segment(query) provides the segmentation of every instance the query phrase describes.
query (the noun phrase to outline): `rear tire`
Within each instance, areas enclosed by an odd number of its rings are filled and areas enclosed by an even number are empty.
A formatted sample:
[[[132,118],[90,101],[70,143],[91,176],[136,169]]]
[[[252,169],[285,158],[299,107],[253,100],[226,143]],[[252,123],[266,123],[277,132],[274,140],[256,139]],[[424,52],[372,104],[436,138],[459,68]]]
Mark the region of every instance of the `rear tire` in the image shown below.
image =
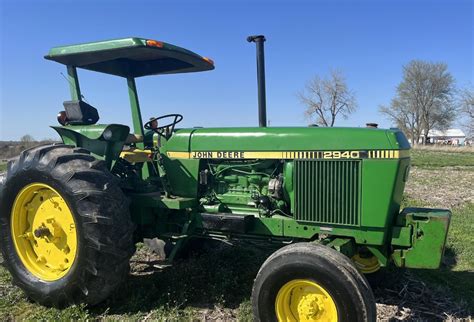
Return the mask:
[[[376,308],[373,294],[366,280],[357,270],[349,259],[335,250],[315,243],[297,243],[282,248],[271,255],[264,263],[260,269],[255,280],[252,293],[252,304],[255,321],[297,321],[306,319],[308,321],[376,321]]]
[[[23,289],[27,295],[35,301],[47,306],[62,307],[66,305],[80,302],[94,305],[106,299],[127,276],[129,271],[129,260],[135,251],[132,238],[134,227],[130,219],[129,202],[118,185],[118,179],[109,172],[103,161],[98,161],[84,149],[63,145],[46,145],[23,151],[18,159],[9,163],[6,180],[0,188],[0,238],[2,255],[16,285]],[[70,227],[50,226],[51,221],[60,223],[62,214],[49,210],[45,211],[46,202],[54,200],[41,197],[39,202],[37,195],[48,196],[49,192],[69,210],[74,222],[70,228],[75,233],[64,239],[74,247],[74,255],[67,265],[67,271],[63,267],[63,273],[54,275],[58,270],[57,265],[52,268],[50,263],[56,263],[57,257],[48,258],[48,253],[44,251],[44,239],[60,248],[59,236],[63,236]],[[41,229],[36,228],[34,220],[21,218],[26,214],[26,218],[41,216],[47,219]],[[24,242],[16,235],[11,234],[19,228],[27,230],[24,235],[28,242]],[[25,197],[23,207],[18,207],[24,193],[33,186],[38,188]],[[32,208],[28,205],[35,203],[39,205]],[[67,240],[74,237],[78,243]],[[41,267],[37,269],[35,262],[40,263]],[[64,253],[68,254],[70,249],[68,246]],[[53,227],[59,227],[57,234]],[[17,221],[23,221],[23,225],[19,225]],[[21,208],[29,208],[22,212]]]

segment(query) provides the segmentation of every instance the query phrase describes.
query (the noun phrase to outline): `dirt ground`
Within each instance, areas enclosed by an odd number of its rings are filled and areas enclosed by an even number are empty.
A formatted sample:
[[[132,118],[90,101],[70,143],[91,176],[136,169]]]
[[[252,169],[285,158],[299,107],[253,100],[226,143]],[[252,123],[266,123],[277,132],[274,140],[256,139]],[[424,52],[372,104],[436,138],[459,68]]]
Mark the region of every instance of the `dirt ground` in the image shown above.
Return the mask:
[[[379,281],[375,282],[373,288],[376,301],[378,321],[471,321],[468,303],[456,300],[451,294],[448,286],[438,286],[429,285],[409,270],[391,269],[378,276]],[[145,247],[137,251],[131,261],[133,275],[137,276],[159,274],[164,270],[161,258]],[[211,306],[204,304],[204,308],[195,308],[192,321],[235,321],[240,319],[242,307],[233,308],[225,307],[221,305]],[[214,251],[217,257],[222,252],[226,252],[224,244],[223,249]],[[150,317],[155,313],[150,312]]]
[[[428,205],[435,207],[448,208],[458,207],[466,203],[474,202],[474,167],[443,167],[431,169],[412,167],[410,171],[410,177],[406,187],[405,192],[410,198],[422,201]]]

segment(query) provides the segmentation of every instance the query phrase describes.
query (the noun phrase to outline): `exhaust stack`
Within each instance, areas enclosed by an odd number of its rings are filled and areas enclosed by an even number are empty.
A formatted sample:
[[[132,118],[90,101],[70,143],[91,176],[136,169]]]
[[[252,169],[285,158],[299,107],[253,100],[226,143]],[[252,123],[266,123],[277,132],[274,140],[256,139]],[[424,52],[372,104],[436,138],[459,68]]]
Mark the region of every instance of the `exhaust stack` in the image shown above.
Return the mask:
[[[259,127],[267,127],[266,106],[265,78],[264,45],[265,39],[264,35],[255,35],[247,37],[247,41],[256,43],[257,69],[258,95],[258,103]]]

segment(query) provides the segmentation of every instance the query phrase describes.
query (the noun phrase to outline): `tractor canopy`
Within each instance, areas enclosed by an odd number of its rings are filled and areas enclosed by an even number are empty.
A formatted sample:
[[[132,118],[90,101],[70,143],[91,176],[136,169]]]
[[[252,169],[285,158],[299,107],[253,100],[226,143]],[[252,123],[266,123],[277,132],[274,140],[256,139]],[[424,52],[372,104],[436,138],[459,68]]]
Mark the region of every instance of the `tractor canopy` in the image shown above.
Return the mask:
[[[129,130],[128,126],[118,125],[109,126],[103,125],[94,125],[98,120],[98,114],[95,108],[83,102],[77,72],[78,68],[124,77],[127,81],[134,131],[136,135],[143,138],[145,135],[136,86],[135,78],[150,75],[168,74],[207,71],[215,68],[212,60],[180,47],[163,42],[144,38],[131,37],[65,46],[53,47],[44,58],[66,65],[71,95],[71,101],[65,103],[64,120],[60,121],[61,127],[54,127],[59,133],[64,141],[79,146],[86,146],[97,156],[105,158],[110,166],[120,152]],[[137,142],[136,147],[144,149],[144,142]]]
[[[129,78],[133,78],[150,75],[167,74],[191,72],[205,71],[214,69],[214,64],[212,60],[180,47],[159,41],[133,37],[57,47],[52,48],[44,58],[66,65]]]

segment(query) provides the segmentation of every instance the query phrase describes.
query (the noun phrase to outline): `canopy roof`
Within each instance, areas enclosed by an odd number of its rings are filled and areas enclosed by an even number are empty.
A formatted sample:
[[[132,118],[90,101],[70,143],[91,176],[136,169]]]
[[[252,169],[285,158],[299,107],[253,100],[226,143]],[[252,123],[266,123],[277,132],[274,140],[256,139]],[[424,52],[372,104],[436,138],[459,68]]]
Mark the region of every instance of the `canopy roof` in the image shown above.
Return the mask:
[[[150,75],[179,73],[204,71],[214,69],[214,64],[211,60],[183,48],[159,41],[133,37],[65,46],[57,47],[52,48],[44,58],[55,61],[62,64],[114,75],[125,77],[138,77]]]

